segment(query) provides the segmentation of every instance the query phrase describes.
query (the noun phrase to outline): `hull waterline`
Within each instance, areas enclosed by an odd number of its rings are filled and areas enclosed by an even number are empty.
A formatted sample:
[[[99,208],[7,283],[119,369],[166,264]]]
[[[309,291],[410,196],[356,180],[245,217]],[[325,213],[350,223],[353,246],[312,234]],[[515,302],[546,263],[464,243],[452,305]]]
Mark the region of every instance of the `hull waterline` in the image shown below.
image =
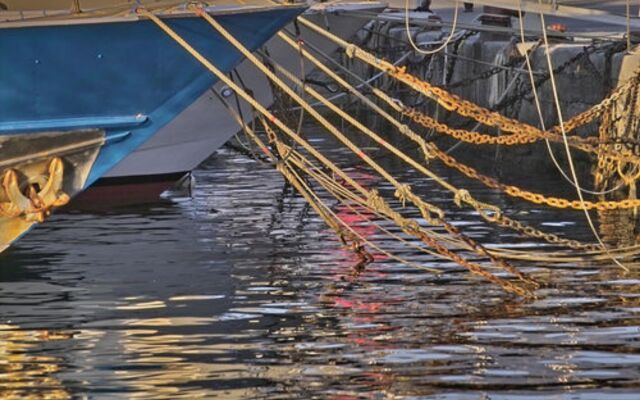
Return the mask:
[[[3,146],[0,155],[0,233],[0,251],[49,214],[51,210],[87,188],[129,154],[155,134],[203,94],[215,81],[211,74],[150,21],[129,15],[125,17],[61,19],[7,22],[0,24],[0,53],[10,56],[0,58],[0,135]],[[256,49],[302,11],[301,7],[278,7],[225,10],[206,9],[249,48]],[[241,60],[242,56],[203,20],[192,13],[175,13],[161,18],[223,71],[230,72]],[[54,179],[58,189],[44,202],[43,186],[50,184]],[[38,147],[21,145],[38,139]],[[89,150],[79,145],[89,142],[94,143]]]

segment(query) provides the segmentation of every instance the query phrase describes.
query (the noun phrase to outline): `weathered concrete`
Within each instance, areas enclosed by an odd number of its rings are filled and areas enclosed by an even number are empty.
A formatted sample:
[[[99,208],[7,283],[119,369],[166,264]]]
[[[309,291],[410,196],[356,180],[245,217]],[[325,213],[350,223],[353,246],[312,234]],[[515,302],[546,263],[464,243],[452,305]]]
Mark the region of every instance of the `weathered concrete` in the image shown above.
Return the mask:
[[[507,98],[529,87],[529,77],[523,60],[519,60],[526,48],[537,44],[532,42],[523,47],[518,37],[481,33],[468,37],[435,56],[422,56],[415,52],[408,58],[409,71],[421,78],[441,86],[454,85],[491,69],[493,65],[506,65],[516,60],[515,66],[519,71],[504,70],[487,78],[474,80],[450,90],[463,98],[488,108],[494,109],[505,92]],[[639,53],[627,54],[623,48],[614,53],[600,50],[571,63],[556,77],[563,116],[566,120],[600,102],[620,83],[629,78],[640,64]],[[528,175],[532,172],[559,174],[551,162],[545,143],[533,145],[495,148],[485,147],[483,151],[478,151],[477,146],[464,144],[457,147],[455,154],[472,163],[491,164],[491,168]],[[381,35],[370,35],[367,46],[391,61],[413,50],[407,43],[407,33],[403,24],[376,23],[369,27]],[[431,101],[425,101],[413,91],[389,79],[383,80],[378,84],[409,105],[415,105],[431,115],[439,115],[441,119],[452,125],[471,129],[474,125],[473,121],[443,112]],[[526,95],[505,108],[499,109],[502,114],[540,128],[539,116],[532,96],[528,90]],[[584,52],[589,43],[564,41],[551,43],[551,58],[555,67],[562,65]],[[549,79],[538,88],[545,127],[549,128],[558,124],[558,118]],[[548,72],[544,45],[540,46],[531,55],[533,69],[539,77]],[[582,179],[591,186],[590,172],[593,161],[579,151],[575,151],[574,155],[578,163]],[[444,33],[431,31],[423,32],[414,27],[409,30],[417,43],[431,42],[442,37]],[[582,135],[598,135],[597,124],[590,124],[578,131]],[[554,145],[555,152],[562,164],[566,158],[562,146]],[[440,138],[443,149],[456,142],[445,138]],[[494,128],[480,127],[478,131],[499,134]],[[367,76],[372,76],[372,70],[360,71]]]

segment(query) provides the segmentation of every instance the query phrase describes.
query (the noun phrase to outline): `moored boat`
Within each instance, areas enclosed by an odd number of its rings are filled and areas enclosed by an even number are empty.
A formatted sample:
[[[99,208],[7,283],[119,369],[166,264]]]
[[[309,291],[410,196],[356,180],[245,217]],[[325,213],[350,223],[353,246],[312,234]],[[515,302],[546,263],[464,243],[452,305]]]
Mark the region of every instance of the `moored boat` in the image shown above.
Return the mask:
[[[77,14],[57,13],[46,15],[40,12],[0,13],[0,34],[0,123],[0,251],[59,206],[92,184],[199,98],[215,81],[211,74],[151,22],[130,8]],[[222,5],[206,7],[206,12],[213,16],[247,46],[256,49],[306,8],[298,5],[272,5]],[[229,72],[242,60],[241,55],[200,17],[187,7],[174,6],[151,10],[191,43],[222,71]]]
[[[240,127],[218,97],[229,97],[228,101],[237,108],[233,93],[225,85],[217,83],[156,135],[111,170],[90,191],[82,195],[83,199],[108,198],[115,203],[157,200],[160,193],[197,166],[237,133]],[[328,28],[337,35],[346,39],[350,38],[366,24],[367,20],[350,16],[349,12],[381,12],[387,4],[376,1],[339,1],[313,4],[305,13],[305,17]],[[232,76],[250,90],[258,101],[267,107],[273,103],[273,93],[268,79],[246,60],[235,68]],[[272,38],[263,47],[275,61],[302,76],[307,75],[314,68],[311,63],[301,63],[299,53],[277,38]],[[297,30],[302,40],[313,45],[328,55],[338,49],[336,44],[301,26]],[[240,102],[240,112],[247,123],[252,117],[251,109]],[[286,28],[292,32],[297,32],[292,23]]]

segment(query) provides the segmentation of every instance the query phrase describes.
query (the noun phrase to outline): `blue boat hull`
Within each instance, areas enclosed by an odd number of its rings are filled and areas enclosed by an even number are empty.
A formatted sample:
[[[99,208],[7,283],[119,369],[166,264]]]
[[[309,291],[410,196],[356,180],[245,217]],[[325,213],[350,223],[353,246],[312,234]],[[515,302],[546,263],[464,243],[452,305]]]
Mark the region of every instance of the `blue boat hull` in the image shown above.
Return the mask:
[[[0,26],[0,105],[0,252],[35,224],[42,221],[52,209],[65,203],[97,180],[179,114],[215,83],[214,77],[151,21],[134,19],[126,20],[71,20],[65,24]],[[256,49],[303,11],[303,7],[279,7],[270,9],[242,11],[213,16],[250,49]],[[242,59],[241,54],[200,17],[182,14],[162,17],[165,22],[221,70],[229,73]],[[37,143],[32,150],[27,143]]]
[[[0,100],[0,135],[7,134],[68,130],[84,128],[104,128],[107,139],[87,179],[86,186],[90,185],[192,103],[215,82],[215,77],[149,20],[140,21],[0,29]],[[223,71],[229,71],[241,61],[241,55],[202,19],[194,16],[164,19],[170,26]],[[249,48],[256,49],[301,12],[302,8],[286,8],[260,12],[240,13],[215,17]]]

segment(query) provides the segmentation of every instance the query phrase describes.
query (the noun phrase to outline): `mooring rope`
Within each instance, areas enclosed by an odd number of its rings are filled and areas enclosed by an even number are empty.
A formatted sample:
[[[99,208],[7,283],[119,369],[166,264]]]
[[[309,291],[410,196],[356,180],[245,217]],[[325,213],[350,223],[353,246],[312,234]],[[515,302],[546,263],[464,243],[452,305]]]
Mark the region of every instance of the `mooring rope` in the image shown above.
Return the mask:
[[[553,72],[553,63],[551,59],[550,47],[548,38],[544,15],[541,11],[540,18],[542,26],[542,30],[545,47],[545,52],[548,66],[550,73],[550,80],[554,102],[559,122],[559,126],[562,133],[563,141],[572,179],[588,224],[595,238],[605,252],[610,256],[612,261],[625,271],[629,271],[629,269],[610,253],[609,249],[602,240],[591,217],[582,193],[573,158],[567,138],[567,133],[565,129],[564,121],[555,75]],[[540,0],[537,2],[542,6],[542,1]]]
[[[543,131],[546,131],[546,127],[536,84],[533,72],[533,69],[529,52],[525,52],[524,56],[530,82],[534,99],[534,104],[539,120],[540,126]],[[546,148],[552,162],[563,178],[575,188],[575,184],[560,165],[552,149],[549,138],[544,138]],[[526,47],[526,37],[525,37],[523,16],[521,5],[521,0],[519,0],[518,19],[519,19],[520,37],[522,45]],[[604,191],[594,191],[585,189],[581,187],[578,189],[585,193],[595,195],[602,195],[614,192],[622,187],[625,183],[621,183],[617,187]]]
[[[324,65],[317,59],[305,50],[301,53],[315,65],[351,93],[390,122],[395,125],[398,131],[420,145],[427,156],[427,161],[435,155],[447,162],[454,160],[453,166],[460,166],[454,159],[439,151],[434,143],[427,144],[420,136],[416,134],[407,126],[402,124],[389,114]],[[490,222],[495,222],[497,218],[506,226],[520,231],[531,232],[531,228],[525,227],[518,223],[503,216],[496,216],[503,213],[496,207],[479,202],[468,195],[463,198]],[[411,167],[428,176],[458,197],[460,190],[443,180],[439,176],[400,152],[387,142],[375,135],[370,137],[407,162]],[[397,107],[397,111],[401,109],[388,95],[381,91],[374,89],[372,91],[392,107]],[[538,238],[550,239],[555,245],[563,241],[552,235],[536,232]],[[580,245],[573,241],[565,241],[564,244],[569,246],[592,250],[592,245]],[[278,36],[290,45],[295,47],[295,42],[281,32]],[[494,217],[488,217],[486,210],[494,210]],[[468,171],[469,167],[463,166],[459,167],[464,171]],[[366,129],[364,132],[371,135]],[[532,193],[531,196],[539,196]]]
[[[443,41],[441,45],[434,49],[430,50],[424,50],[419,48],[415,43],[412,37],[411,30],[410,32],[409,0],[405,0],[405,28],[409,43],[410,43],[414,51],[422,55],[432,55],[437,53],[441,51],[447,47],[450,43],[455,35],[456,30],[457,26],[459,9],[459,0],[455,0],[454,7],[454,13],[451,31],[447,38]]]
[[[544,137],[548,134],[532,126],[502,115],[494,111],[487,109],[450,93],[444,89],[433,85],[406,72],[406,67],[396,67],[387,61],[368,52],[356,45],[348,42],[325,30],[302,17],[298,17],[300,22],[322,36],[334,42],[344,49],[347,55],[352,58],[356,58],[382,71],[386,71],[390,76],[403,83],[412,89],[432,99],[445,109],[473,119],[485,125],[495,127],[505,132],[512,133],[526,134],[531,136]],[[640,67],[632,78],[599,104],[573,118],[565,124],[565,134],[589,122],[603,113],[608,105],[614,102],[634,85],[637,85],[640,80]],[[577,142],[576,147],[597,154],[598,150],[597,145],[573,135],[570,140]],[[607,154],[611,159],[640,164],[640,158],[632,154],[615,154]],[[550,133],[560,134],[560,128],[550,129]]]
[[[602,203],[596,207],[595,203],[591,204],[594,209],[599,207],[604,208],[612,208],[621,207],[630,208],[634,208],[636,205],[630,202],[623,203]],[[573,206],[573,202],[555,198],[552,198],[550,201],[552,205],[557,205],[565,207],[569,206]],[[574,206],[579,209],[582,204],[575,202],[578,205]],[[540,197],[539,195],[534,197],[535,199]],[[588,249],[592,249],[591,245],[589,245]],[[389,104],[393,106],[392,102]]]
[[[140,8],[139,14],[148,18],[256,111],[269,141],[262,140],[237,112],[235,116],[246,136],[258,146],[283,176],[359,259],[354,274],[376,259],[367,251],[372,250],[377,254],[409,266],[440,274],[443,270],[425,267],[389,250],[359,232],[356,226],[342,219],[326,201],[327,195],[364,223],[397,242],[437,258],[449,259],[508,292],[530,298],[541,283],[506,260],[563,264],[568,262],[620,262],[618,259],[635,256],[640,253],[640,245],[608,249],[597,236],[599,244],[586,244],[528,226],[509,217],[498,207],[475,199],[467,189],[458,188],[426,166],[435,158],[446,166],[512,196],[558,208],[609,210],[640,207],[640,199],[627,199],[621,201],[585,201],[572,164],[571,166],[579,200],[568,200],[532,192],[505,184],[481,174],[442,151],[391,114],[395,112],[411,116],[417,123],[470,141],[485,141],[492,144],[529,144],[543,139],[562,142],[570,158],[570,147],[597,154],[610,164],[618,167],[618,173],[633,192],[640,170],[640,158],[629,149],[624,151],[600,139],[567,134],[597,118],[609,119],[608,110],[626,95],[626,101],[633,101],[640,83],[640,71],[600,103],[566,122],[563,117],[553,72],[550,75],[560,125],[549,130],[542,124],[541,129],[501,115],[467,101],[408,73],[404,67],[399,67],[373,55],[300,18],[306,27],[343,47],[350,58],[356,58],[435,101],[436,105],[477,121],[480,124],[499,128],[508,134],[499,137],[473,132],[454,130],[417,110],[410,110],[399,101],[363,80],[356,88],[307,51],[302,40],[295,41],[282,32],[278,36],[294,49],[301,58],[301,69],[307,59],[350,94],[395,126],[395,131],[415,144],[425,159],[421,163],[348,113],[265,53],[260,61],[214,18],[194,4],[188,8],[202,18],[262,73],[272,86],[287,96],[357,157],[386,185],[384,191],[366,187],[340,167],[302,136],[301,125],[294,131],[257,101],[242,87],[220,71],[156,15]],[[399,180],[320,113],[284,80],[331,111],[331,113],[355,128],[359,133],[451,193],[452,202],[461,208],[464,204],[474,209],[483,220],[502,228],[509,228],[526,237],[543,240],[563,251],[522,250],[497,246],[486,246],[468,236],[445,218],[445,211],[432,201],[427,202],[410,185]],[[528,52],[524,53],[540,118],[542,116]],[[359,87],[367,87],[390,111],[360,92]],[[416,208],[423,220],[403,216],[407,207]],[[548,68],[553,71],[546,34],[542,41],[546,44]],[[480,256],[487,262],[485,267],[467,256]],[[389,224],[398,227],[398,232],[388,228]]]
[[[453,252],[441,244],[433,237],[425,233],[417,222],[413,220],[408,220],[392,209],[376,190],[366,190],[305,141],[294,133],[243,90],[232,82],[174,31],[154,15],[143,11],[143,15],[147,16],[166,33],[233,90],[253,106],[271,122],[302,146],[302,147],[366,197],[368,206],[375,208],[392,218],[395,223],[406,233],[417,237],[436,251],[468,269],[472,273],[480,276],[500,286],[507,291],[522,296],[533,296],[529,287],[521,286],[496,276],[487,271],[479,265]],[[523,281],[529,286],[537,287],[536,283],[502,260],[497,259],[483,248],[480,244],[463,235],[459,230],[442,219],[441,210],[428,204],[410,191],[409,185],[401,185],[389,174],[378,166],[360,150],[356,148],[356,153],[369,163],[371,167],[375,169],[388,180],[396,184],[396,195],[402,202],[407,200],[416,205],[426,219],[443,226],[448,233],[467,243],[474,252],[486,256],[502,268],[512,269],[517,278]],[[346,137],[315,111],[312,107],[296,94],[261,63],[220,25],[204,11],[194,7],[194,11],[206,20],[221,34],[273,81],[301,105],[328,130],[342,140],[346,146],[351,148],[350,143]]]

